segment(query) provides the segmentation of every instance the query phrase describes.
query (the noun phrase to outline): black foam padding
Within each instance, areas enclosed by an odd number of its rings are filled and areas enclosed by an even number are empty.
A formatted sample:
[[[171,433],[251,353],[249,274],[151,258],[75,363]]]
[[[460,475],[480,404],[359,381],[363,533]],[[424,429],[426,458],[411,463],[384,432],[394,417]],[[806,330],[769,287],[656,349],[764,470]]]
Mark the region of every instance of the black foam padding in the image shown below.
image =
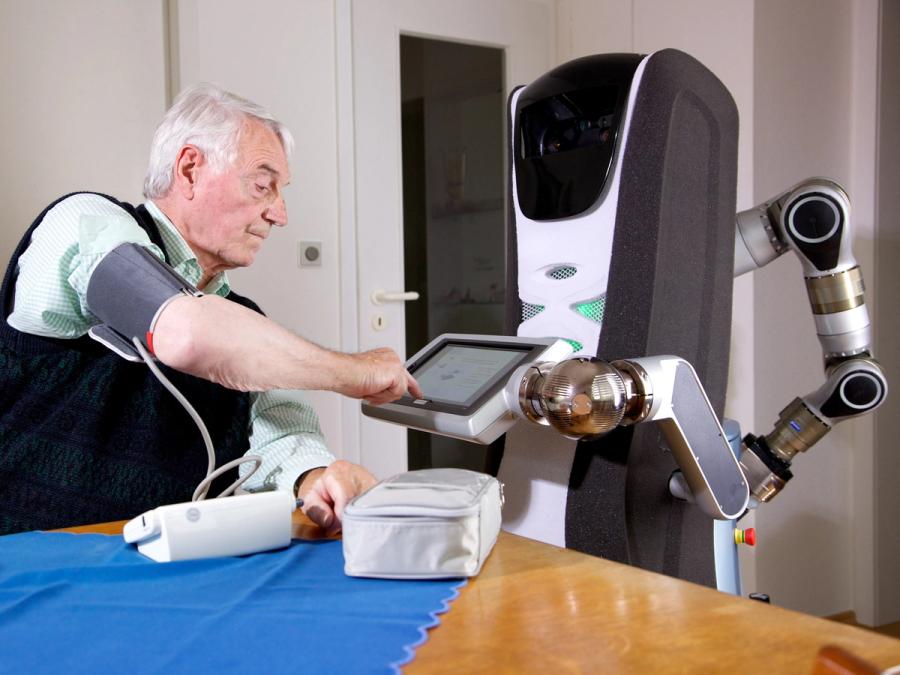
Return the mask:
[[[694,58],[672,49],[650,55],[640,83],[625,152],[604,321],[597,354],[605,360],[673,353],[693,364],[719,417],[723,412],[727,380],[730,337],[737,166],[738,116],[734,101],[720,80]],[[708,585],[715,583],[711,520],[697,508],[670,497],[667,481],[676,466],[658,429],[649,423],[637,427],[628,449],[626,436],[611,434],[596,441],[579,443],[567,501],[566,545],[573,548]],[[608,488],[609,482],[625,482],[624,499]]]

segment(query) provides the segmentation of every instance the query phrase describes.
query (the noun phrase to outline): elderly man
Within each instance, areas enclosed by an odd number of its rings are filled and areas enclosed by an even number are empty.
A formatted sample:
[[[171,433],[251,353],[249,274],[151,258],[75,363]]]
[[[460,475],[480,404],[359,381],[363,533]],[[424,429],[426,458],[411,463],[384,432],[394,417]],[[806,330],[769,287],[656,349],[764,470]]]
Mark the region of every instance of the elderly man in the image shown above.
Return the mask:
[[[318,524],[336,532],[345,502],[375,481],[363,467],[335,459],[327,450],[314,411],[286,389],[322,389],[378,403],[396,399],[406,391],[422,395],[394,352],[386,349],[356,354],[337,353],[311,344],[264,317],[253,302],[231,291],[225,270],[250,265],[273,226],[285,226],[287,218],[282,191],[288,180],[292,139],[287,129],[261,107],[207,84],[182,92],[156,131],[144,191],[147,201],[138,208],[97,193],[75,193],[54,202],[33,222],[13,256],[3,284],[4,322],[0,322],[0,533],[126,518],[165,503],[187,500],[205,472],[205,454],[200,435],[183,409],[142,364],[128,362],[86,336],[98,320],[87,299],[92,275],[109,253],[127,242],[145,247],[203,293],[200,297],[182,295],[162,307],[146,340],[170,378],[207,423],[220,465],[248,452],[262,457],[262,467],[247,483],[249,489],[270,488],[292,490],[305,500],[304,509]]]

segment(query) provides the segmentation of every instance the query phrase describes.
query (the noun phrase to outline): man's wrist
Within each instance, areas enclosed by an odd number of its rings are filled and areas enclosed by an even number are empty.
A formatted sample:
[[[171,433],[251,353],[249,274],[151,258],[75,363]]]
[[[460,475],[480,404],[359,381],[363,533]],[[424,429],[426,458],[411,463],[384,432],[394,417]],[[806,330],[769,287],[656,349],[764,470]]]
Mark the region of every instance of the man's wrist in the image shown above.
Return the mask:
[[[347,388],[350,382],[350,374],[354,366],[351,356],[342,352],[326,350],[321,361],[326,378],[323,388],[338,393],[343,393]]]
[[[300,491],[304,483],[307,479],[312,478],[311,474],[314,472],[324,471],[325,467],[315,467],[300,474],[295,481],[293,487],[293,493],[295,498],[300,497]]]

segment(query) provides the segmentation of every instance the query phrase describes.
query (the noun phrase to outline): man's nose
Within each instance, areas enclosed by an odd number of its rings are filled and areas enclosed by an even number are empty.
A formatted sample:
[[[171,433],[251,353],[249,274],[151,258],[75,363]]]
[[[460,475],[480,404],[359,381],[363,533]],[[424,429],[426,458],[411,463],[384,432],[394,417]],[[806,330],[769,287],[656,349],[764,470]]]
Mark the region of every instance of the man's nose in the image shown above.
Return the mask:
[[[285,226],[287,223],[287,219],[286,206],[283,198],[279,196],[273,203],[268,206],[263,216],[265,219],[273,225],[280,226]]]

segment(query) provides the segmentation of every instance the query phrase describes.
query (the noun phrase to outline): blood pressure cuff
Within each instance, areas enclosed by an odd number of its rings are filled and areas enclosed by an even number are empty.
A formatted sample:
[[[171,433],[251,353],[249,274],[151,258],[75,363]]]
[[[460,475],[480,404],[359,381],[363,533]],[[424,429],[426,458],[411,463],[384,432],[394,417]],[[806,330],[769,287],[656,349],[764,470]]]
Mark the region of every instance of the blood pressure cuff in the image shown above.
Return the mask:
[[[87,290],[87,306],[102,323],[90,329],[89,335],[127,360],[140,361],[141,357],[131,342],[136,336],[152,352],[152,334],[158,317],[169,302],[182,295],[202,296],[195,287],[181,277],[175,270],[144,247],[133,243],[124,243],[107,254],[93,271]]]

